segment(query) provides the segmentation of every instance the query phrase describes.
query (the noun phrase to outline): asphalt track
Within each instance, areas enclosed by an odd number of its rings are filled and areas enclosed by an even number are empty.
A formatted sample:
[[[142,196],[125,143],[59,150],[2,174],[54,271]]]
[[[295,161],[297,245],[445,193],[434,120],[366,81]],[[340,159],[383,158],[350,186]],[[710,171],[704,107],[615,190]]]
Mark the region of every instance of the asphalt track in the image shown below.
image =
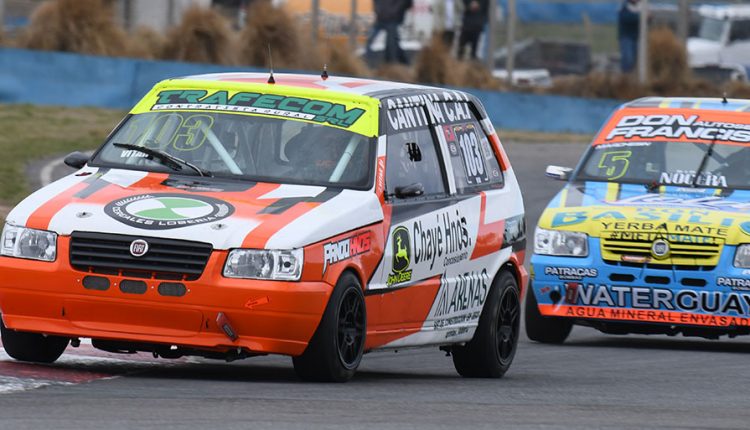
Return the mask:
[[[263,357],[232,363],[191,360],[155,360],[147,355],[119,356],[98,352],[86,345],[69,350],[55,366],[34,366],[14,362],[0,352],[0,429],[125,429],[148,428],[171,429],[203,428],[224,429],[270,428],[276,429],[427,428],[433,429],[516,428],[681,428],[750,428],[749,394],[750,338],[716,341],[664,336],[607,336],[587,328],[575,328],[569,341],[560,346],[540,345],[522,338],[514,364],[503,380],[464,380],[455,373],[450,359],[435,348],[367,354],[355,378],[347,384],[314,384],[297,382],[288,357]],[[585,146],[574,144],[532,144],[505,145],[524,191],[530,234],[541,210],[562,184],[543,177],[545,164],[574,165]]]

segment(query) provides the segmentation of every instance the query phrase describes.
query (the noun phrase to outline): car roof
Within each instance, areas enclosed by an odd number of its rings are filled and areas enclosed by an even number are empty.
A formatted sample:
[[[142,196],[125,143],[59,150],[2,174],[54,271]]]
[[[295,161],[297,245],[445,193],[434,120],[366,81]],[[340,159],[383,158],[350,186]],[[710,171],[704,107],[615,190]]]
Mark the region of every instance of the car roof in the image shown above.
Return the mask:
[[[455,94],[460,93],[465,100],[472,97],[461,91],[415,84],[348,77],[330,76],[324,80],[320,75],[300,74],[274,73],[275,85],[280,86],[331,91],[335,93],[364,96],[380,99],[397,96],[409,96],[421,94],[431,94],[433,100],[442,100],[442,92],[451,92],[446,97],[451,100],[455,99]],[[182,80],[220,82],[225,82],[235,85],[247,82],[248,87],[267,83],[270,73],[235,72],[237,73],[222,73],[187,76],[170,80],[170,87]]]
[[[735,18],[750,18],[750,5],[703,5],[699,7],[699,13],[704,16],[720,19]]]
[[[701,98],[675,97],[645,97],[623,104],[620,109],[633,108],[652,108],[675,109],[714,110],[737,112],[750,112],[750,100],[742,99]]]

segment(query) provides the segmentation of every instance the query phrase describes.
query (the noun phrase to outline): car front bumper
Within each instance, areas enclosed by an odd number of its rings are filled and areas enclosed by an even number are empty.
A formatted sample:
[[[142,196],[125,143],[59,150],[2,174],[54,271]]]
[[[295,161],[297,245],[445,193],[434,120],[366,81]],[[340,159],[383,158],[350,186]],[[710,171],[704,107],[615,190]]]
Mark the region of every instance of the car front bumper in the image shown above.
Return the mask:
[[[696,326],[729,328],[750,327],[750,270],[733,267],[734,246],[725,245],[717,266],[670,266],[654,264],[640,264],[604,261],[599,251],[599,240],[593,237],[590,241],[590,254],[584,258],[533,255],[531,259],[531,294],[535,294],[541,315],[547,316],[566,317],[577,319],[660,324],[678,326]]]
[[[58,244],[58,260],[52,263],[4,257],[0,257],[0,310],[4,324],[11,329],[57,335],[142,343],[154,343],[220,351],[244,349],[252,353],[275,353],[295,356],[303,352],[318,326],[333,288],[325,282],[299,282],[259,281],[225,278],[220,274],[226,257],[226,251],[213,251],[201,277],[195,281],[180,281],[186,290],[183,296],[165,296],[159,290],[159,284],[166,281],[84,273],[72,269],[67,260],[69,241],[63,236]],[[91,275],[108,279],[109,287],[105,291],[83,287],[83,279]],[[143,293],[128,293],[121,290],[122,280],[143,281],[147,285]],[[237,337],[232,341],[216,320],[229,322]],[[227,319],[218,319],[221,313]]]

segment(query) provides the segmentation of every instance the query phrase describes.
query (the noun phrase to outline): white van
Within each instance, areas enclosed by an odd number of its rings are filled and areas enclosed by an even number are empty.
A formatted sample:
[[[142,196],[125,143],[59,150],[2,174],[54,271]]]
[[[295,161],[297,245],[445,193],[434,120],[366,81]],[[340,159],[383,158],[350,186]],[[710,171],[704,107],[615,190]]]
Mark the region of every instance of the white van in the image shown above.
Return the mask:
[[[698,11],[701,16],[701,22],[698,36],[689,38],[687,45],[689,64],[693,66],[700,66],[710,64],[750,64],[750,5],[729,5],[725,6],[701,6]]]

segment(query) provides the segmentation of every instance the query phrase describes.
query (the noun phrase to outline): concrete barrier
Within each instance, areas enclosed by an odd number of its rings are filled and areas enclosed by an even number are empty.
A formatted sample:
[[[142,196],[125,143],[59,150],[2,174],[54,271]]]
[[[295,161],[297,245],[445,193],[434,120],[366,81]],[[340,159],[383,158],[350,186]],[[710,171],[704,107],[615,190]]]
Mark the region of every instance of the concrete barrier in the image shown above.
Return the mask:
[[[94,56],[69,53],[0,48],[0,102],[71,106],[89,106],[127,109],[133,105],[158,81],[172,77],[204,73],[214,73],[224,71],[259,71],[257,69],[177,62]]]
[[[225,71],[266,71],[249,67],[231,67],[188,63],[91,56],[66,53],[0,48],[0,102],[68,106],[86,106],[127,109],[134,105],[155,83],[166,78],[204,73],[213,73]],[[481,99],[494,123],[501,128],[547,132],[594,133],[619,102],[614,100],[593,100],[569,97],[486,91],[466,89]]]
[[[607,99],[590,99],[562,96],[490,91],[483,91],[471,89],[464,89],[480,98],[492,121],[498,129],[508,129],[558,133],[572,133],[591,134],[595,133],[614,110],[623,101]]]

